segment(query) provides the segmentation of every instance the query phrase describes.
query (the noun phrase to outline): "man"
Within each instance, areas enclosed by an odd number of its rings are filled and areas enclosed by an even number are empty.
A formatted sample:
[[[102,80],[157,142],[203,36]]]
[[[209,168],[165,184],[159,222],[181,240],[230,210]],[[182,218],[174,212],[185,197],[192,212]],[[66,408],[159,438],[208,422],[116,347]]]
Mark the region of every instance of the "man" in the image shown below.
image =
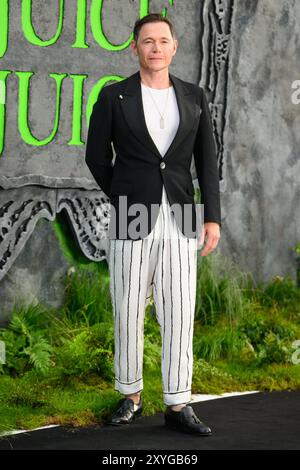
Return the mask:
[[[162,360],[163,398],[166,405],[165,425],[187,432],[210,436],[212,430],[196,416],[192,407],[186,404],[191,401],[191,388],[193,361],[192,341],[196,288],[197,260],[197,245],[206,242],[201,255],[205,256],[215,249],[219,240],[221,227],[219,181],[215,145],[208,105],[202,88],[180,79],[167,71],[178,46],[172,23],[159,14],[152,13],[136,21],[134,28],[134,39],[131,44],[132,51],[138,57],[140,69],[128,78],[103,88],[94,106],[90,121],[86,151],[86,162],[97,183],[110,199],[112,211],[108,257],[115,328],[115,389],[124,395],[111,419],[110,424],[128,424],[141,414],[143,406],[141,395],[143,387],[142,369],[143,361],[143,328],[145,307],[153,293],[162,339]],[[193,153],[204,211],[204,226],[198,238],[193,186],[190,169]],[[143,232],[137,233],[131,210],[137,206],[145,213],[139,224]],[[190,207],[189,227],[185,226],[185,207]],[[112,141],[116,152],[115,164],[112,168]],[[129,211],[121,207],[122,196],[128,203]],[[171,210],[176,203],[181,211]]]

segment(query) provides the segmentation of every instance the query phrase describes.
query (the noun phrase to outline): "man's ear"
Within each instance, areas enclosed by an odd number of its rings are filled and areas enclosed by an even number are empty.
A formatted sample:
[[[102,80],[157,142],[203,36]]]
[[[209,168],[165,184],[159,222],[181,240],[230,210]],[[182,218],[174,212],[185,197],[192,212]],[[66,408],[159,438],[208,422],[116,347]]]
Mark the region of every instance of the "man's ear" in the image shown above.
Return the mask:
[[[136,45],[135,41],[133,39],[130,44],[130,46],[134,53],[137,54]]]
[[[175,49],[173,53],[173,56],[176,54],[178,46],[178,42],[175,38],[174,43],[175,41]]]

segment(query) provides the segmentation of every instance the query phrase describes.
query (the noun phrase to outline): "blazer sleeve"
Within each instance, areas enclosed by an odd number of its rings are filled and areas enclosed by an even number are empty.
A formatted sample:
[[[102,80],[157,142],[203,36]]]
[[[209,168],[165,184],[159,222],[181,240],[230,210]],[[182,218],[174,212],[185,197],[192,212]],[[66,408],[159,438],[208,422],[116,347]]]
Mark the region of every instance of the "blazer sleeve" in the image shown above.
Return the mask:
[[[219,174],[217,162],[217,155],[210,112],[207,100],[203,88],[197,86],[197,89],[200,90],[201,96],[201,114],[193,151],[196,170],[201,196],[201,204],[204,204],[204,222],[216,222],[221,226],[220,190],[219,183]]]
[[[96,182],[106,195],[109,197],[111,183],[112,179],[113,169],[112,165],[113,153],[111,142],[112,116],[112,109],[106,87],[103,87],[98,96],[98,98],[93,107],[89,123],[88,133],[86,145],[85,161]]]

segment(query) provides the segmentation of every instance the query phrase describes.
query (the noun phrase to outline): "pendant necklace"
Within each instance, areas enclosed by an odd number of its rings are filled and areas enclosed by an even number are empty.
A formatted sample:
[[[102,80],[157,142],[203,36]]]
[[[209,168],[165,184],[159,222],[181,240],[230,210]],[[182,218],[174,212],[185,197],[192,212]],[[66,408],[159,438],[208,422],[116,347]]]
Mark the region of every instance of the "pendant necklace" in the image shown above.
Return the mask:
[[[169,88],[171,87],[168,87],[168,89],[166,101],[165,108],[163,114],[161,114],[159,109],[153,97],[149,87],[146,88],[150,91],[149,92],[151,97],[154,103],[154,104],[160,115],[160,128],[163,129],[164,129],[164,115],[166,108],[168,100]]]

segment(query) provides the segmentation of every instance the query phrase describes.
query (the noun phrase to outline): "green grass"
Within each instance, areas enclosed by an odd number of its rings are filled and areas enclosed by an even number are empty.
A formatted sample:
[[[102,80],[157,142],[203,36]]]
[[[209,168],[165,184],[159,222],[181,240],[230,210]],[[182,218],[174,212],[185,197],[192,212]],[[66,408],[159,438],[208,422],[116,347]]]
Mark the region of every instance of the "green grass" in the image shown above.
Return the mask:
[[[0,339],[6,343],[6,364],[0,364],[0,432],[16,429],[28,429],[51,424],[82,426],[105,422],[121,396],[114,388],[114,332],[107,263],[90,263],[83,266],[76,262],[66,278],[64,306],[58,309],[48,309],[41,305],[15,305],[8,328],[0,330]],[[249,274],[241,274],[233,264],[216,253],[199,261],[193,345],[194,363],[192,393],[207,393],[220,394],[226,392],[252,390],[300,390],[300,364],[295,364],[290,360],[295,349],[293,342],[300,338],[300,290],[291,279],[277,277],[264,284],[255,285]],[[163,411],[161,368],[160,358],[161,352],[160,328],[155,316],[153,298],[146,310],[144,333],[144,385],[143,396],[146,415]]]

